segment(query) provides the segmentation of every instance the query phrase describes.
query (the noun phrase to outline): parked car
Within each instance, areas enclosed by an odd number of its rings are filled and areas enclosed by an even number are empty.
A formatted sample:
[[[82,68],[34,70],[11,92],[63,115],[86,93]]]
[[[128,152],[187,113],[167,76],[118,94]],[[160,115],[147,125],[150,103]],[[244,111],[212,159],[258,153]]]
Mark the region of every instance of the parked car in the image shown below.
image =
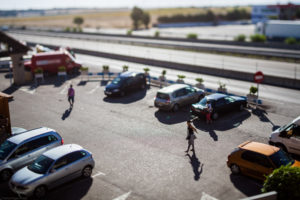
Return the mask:
[[[169,110],[178,111],[180,107],[186,105],[195,103],[201,100],[205,95],[204,90],[184,84],[175,84],[168,86],[161,89],[157,91],[156,97],[154,101],[154,105],[158,108],[164,110]]]
[[[144,73],[126,72],[124,72],[117,77],[109,84],[105,87],[105,92],[104,90],[105,95],[109,96],[114,95],[118,95],[125,96],[126,93],[137,89],[145,89],[147,84],[146,79],[146,77]]]
[[[20,195],[29,196],[33,195],[37,198],[41,198],[45,196],[48,190],[81,176],[86,177],[90,177],[95,164],[91,153],[84,149],[80,146],[75,144],[67,144],[52,149],[44,153],[40,156],[31,164],[21,169],[14,174],[11,179],[9,185],[12,191]]]
[[[228,157],[227,165],[231,170],[233,174],[237,174],[241,173],[245,175],[250,176],[257,179],[264,180],[266,175],[272,173],[274,169],[278,168],[283,165],[287,165],[287,164],[291,163],[293,167],[300,167],[300,162],[292,159],[292,158],[286,155],[284,151],[277,147],[266,144],[255,142],[248,141],[243,143],[231,153]]]
[[[35,160],[39,156],[46,151],[50,149],[63,144],[63,140],[59,134],[54,130],[46,127],[42,127],[24,132],[13,136],[4,141],[0,146],[0,178],[5,181],[8,180],[15,171],[29,164]]]
[[[247,105],[247,103],[246,98],[241,97],[237,96],[231,96],[219,93],[216,93],[209,95],[202,99],[200,102],[196,103],[191,106],[191,114],[197,116],[202,117],[200,116],[205,116],[206,112],[207,112],[207,108],[206,104],[208,100],[211,102],[212,110],[212,119],[217,119],[221,113],[226,113],[230,112],[234,110],[243,110]]]
[[[283,126],[279,128],[273,132],[272,133],[269,139],[269,144],[274,145],[278,147],[287,152],[300,155],[300,116],[298,116],[298,117],[288,124]]]

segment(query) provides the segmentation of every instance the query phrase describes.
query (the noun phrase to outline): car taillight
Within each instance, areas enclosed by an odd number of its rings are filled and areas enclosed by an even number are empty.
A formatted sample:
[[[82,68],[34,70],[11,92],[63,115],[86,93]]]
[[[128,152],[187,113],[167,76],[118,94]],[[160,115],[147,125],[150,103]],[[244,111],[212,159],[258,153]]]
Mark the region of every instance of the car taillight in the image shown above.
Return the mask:
[[[63,145],[64,144],[64,140],[62,138],[61,140],[61,144]]]

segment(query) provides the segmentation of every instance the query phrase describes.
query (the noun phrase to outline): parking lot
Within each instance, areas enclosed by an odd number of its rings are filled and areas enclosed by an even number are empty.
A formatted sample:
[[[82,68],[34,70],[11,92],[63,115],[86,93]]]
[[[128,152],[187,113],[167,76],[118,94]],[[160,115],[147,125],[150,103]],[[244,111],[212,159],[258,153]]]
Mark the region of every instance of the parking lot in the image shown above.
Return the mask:
[[[49,192],[47,199],[200,199],[203,192],[219,199],[236,199],[260,193],[261,183],[253,179],[242,176],[233,176],[226,165],[227,155],[236,147],[244,141],[251,140],[267,143],[270,133],[276,128],[290,121],[298,115],[299,105],[268,101],[268,105],[264,105],[265,111],[253,112],[250,108],[240,112],[235,112],[222,116],[211,124],[206,124],[204,120],[195,119],[193,123],[199,132],[195,141],[195,154],[186,155],[184,151],[187,147],[186,134],[186,122],[189,118],[189,107],[184,107],[177,113],[159,111],[153,105],[154,98],[159,88],[150,86],[146,89],[131,93],[124,97],[115,97],[107,98],[104,94],[104,88],[108,81],[99,80],[81,81],[81,77],[70,77],[67,81],[59,80],[55,77],[48,78],[45,82],[37,87],[28,86],[16,87],[10,87],[9,79],[5,78],[6,73],[0,73],[0,91],[12,94],[15,98],[9,105],[12,126],[31,129],[43,126],[52,128],[59,132],[66,144],[76,143],[91,151],[96,162],[92,177],[88,179],[78,179]],[[67,90],[70,84],[73,84],[75,91],[75,103],[73,109],[70,109],[67,99]],[[4,198],[17,197],[7,189],[7,183],[0,183],[0,197]]]

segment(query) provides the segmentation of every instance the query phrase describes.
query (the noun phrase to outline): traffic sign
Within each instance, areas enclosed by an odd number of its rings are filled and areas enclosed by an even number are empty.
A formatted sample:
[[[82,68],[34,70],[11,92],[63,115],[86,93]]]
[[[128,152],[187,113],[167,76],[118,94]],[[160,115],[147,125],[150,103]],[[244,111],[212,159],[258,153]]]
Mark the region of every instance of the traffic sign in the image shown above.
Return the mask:
[[[264,76],[262,72],[260,71],[259,71],[255,73],[254,78],[254,82],[258,83],[258,84],[262,82],[264,80]]]

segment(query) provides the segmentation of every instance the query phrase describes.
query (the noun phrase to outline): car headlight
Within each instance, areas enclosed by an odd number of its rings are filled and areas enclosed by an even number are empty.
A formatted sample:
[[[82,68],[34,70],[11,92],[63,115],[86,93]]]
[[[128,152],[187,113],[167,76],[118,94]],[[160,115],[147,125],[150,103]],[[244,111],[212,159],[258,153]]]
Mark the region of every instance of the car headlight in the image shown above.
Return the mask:
[[[113,92],[119,92],[119,89],[114,89]]]

